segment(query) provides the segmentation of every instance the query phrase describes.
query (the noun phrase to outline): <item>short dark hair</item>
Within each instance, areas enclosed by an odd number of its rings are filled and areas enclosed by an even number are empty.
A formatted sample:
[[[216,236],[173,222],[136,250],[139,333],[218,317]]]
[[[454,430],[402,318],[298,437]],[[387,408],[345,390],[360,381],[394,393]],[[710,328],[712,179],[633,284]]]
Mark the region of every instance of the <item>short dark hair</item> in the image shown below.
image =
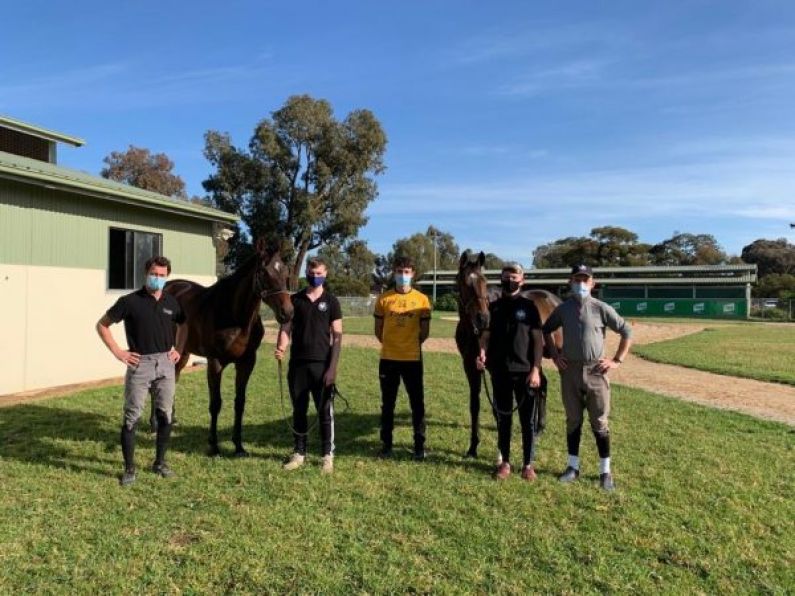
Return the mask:
[[[319,256],[313,256],[308,259],[306,265],[307,269],[313,268],[321,266],[328,270],[328,266],[324,258]]]
[[[399,256],[393,259],[392,267],[393,269],[404,268],[409,268],[415,271],[415,266],[413,261],[410,257],[406,256]]]
[[[166,267],[169,276],[171,272],[171,264],[169,259],[163,256],[154,256],[146,261],[145,266],[145,272],[148,273],[152,266],[155,265],[161,267]]]

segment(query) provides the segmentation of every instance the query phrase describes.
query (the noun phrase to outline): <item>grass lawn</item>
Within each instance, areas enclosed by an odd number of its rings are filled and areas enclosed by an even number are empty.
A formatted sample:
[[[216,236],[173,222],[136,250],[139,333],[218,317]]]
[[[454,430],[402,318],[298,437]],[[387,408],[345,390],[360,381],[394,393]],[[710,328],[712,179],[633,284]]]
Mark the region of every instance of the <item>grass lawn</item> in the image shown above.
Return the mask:
[[[575,486],[560,485],[555,478],[565,460],[563,420],[555,376],[551,381],[549,429],[539,444],[538,481],[530,486],[515,475],[500,485],[489,478],[495,441],[493,423],[485,413],[481,459],[462,460],[468,437],[468,412],[459,360],[451,354],[426,355],[429,460],[419,464],[410,459],[411,430],[405,396],[398,403],[395,461],[377,461],[379,409],[376,350],[345,348],[339,385],[351,404],[348,411],[338,402],[336,474],[320,476],[317,437],[311,437],[311,463],[296,472],[284,473],[279,466],[292,443],[279,406],[276,366],[265,348],[252,380],[244,437],[252,458],[204,457],[208,414],[203,373],[185,375],[177,393],[181,424],[175,433],[170,461],[178,476],[166,481],[143,471],[153,452],[152,437],[139,432],[139,482],[125,490],[118,486],[121,388],[106,388],[0,410],[0,592],[91,593],[365,592],[594,593],[598,592],[737,593],[791,593],[795,586],[795,514],[793,456],[795,436],[788,426],[615,387],[612,422],[617,493],[608,496],[597,489],[597,458],[590,433],[584,433],[583,476]],[[221,421],[222,449],[231,454],[232,399],[226,399]],[[232,375],[226,376],[225,395],[231,396]]]
[[[795,326],[751,324],[711,328],[699,333],[668,341],[633,347],[633,352],[650,360],[684,366],[729,375],[783,383],[795,385]]]
[[[435,338],[454,338],[457,321],[444,319],[440,317],[456,317],[458,314],[451,312],[434,312],[432,316],[430,331],[430,337]],[[374,321],[372,316],[360,317],[362,316],[351,316],[343,318],[343,325],[344,333],[348,333],[356,335],[373,335],[374,329]]]

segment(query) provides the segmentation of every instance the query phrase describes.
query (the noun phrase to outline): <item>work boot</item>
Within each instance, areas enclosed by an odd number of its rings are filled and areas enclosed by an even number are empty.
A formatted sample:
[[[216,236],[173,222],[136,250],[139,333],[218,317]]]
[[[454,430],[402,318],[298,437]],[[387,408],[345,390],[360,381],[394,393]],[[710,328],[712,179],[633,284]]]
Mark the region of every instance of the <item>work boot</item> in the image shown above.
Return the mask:
[[[127,468],[124,472],[120,478],[120,486],[128,486],[134,483],[136,479],[136,472],[135,468]]]
[[[511,467],[509,462],[503,462],[497,466],[493,474],[494,480],[506,480],[510,476],[511,472]]]
[[[291,471],[299,468],[304,465],[305,461],[305,456],[301,454],[297,453],[293,453],[289,460],[283,465],[283,469],[287,471]]]
[[[609,473],[604,473],[600,474],[600,478],[599,482],[602,489],[608,492],[611,492],[615,490],[615,486],[613,481],[612,474],[608,472]]]
[[[174,472],[169,468],[165,461],[160,461],[162,462],[155,461],[152,466],[152,472],[159,476],[163,478],[169,478],[174,476]]]
[[[573,482],[578,479],[580,472],[576,469],[568,465],[566,469],[558,478],[558,480],[563,483],[569,483]]]
[[[321,474],[332,474],[334,468],[333,459],[333,455],[327,454],[322,457],[321,470]]]
[[[534,468],[532,464],[528,464],[523,467],[521,474],[521,478],[526,481],[531,482],[535,481],[537,477]]]

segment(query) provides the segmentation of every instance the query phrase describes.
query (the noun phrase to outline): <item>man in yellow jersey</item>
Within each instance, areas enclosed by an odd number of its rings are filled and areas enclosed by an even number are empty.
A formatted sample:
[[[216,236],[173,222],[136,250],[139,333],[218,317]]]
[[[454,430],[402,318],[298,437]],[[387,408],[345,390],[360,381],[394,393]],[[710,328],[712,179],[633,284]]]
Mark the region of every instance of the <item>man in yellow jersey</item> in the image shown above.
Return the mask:
[[[375,335],[382,345],[379,372],[382,400],[380,436],[383,444],[379,457],[391,458],[393,442],[394,412],[401,377],[410,402],[414,435],[414,459],[420,461],[425,460],[425,413],[421,345],[429,335],[431,307],[428,297],[410,286],[415,272],[413,262],[408,257],[398,257],[393,263],[395,289],[385,292],[376,303],[374,314],[375,320]]]

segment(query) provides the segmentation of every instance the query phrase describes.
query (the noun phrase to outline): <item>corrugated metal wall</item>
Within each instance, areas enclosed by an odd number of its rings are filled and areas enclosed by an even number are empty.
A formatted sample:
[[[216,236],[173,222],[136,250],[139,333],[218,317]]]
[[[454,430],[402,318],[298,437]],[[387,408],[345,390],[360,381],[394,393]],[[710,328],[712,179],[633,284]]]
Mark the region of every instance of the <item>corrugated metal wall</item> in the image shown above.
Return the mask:
[[[0,263],[29,265],[86,268],[107,270],[109,233],[111,227],[163,233],[163,253],[172,261],[175,271],[185,274],[215,275],[215,249],[212,242],[212,222],[108,201],[47,188],[0,179]]]

